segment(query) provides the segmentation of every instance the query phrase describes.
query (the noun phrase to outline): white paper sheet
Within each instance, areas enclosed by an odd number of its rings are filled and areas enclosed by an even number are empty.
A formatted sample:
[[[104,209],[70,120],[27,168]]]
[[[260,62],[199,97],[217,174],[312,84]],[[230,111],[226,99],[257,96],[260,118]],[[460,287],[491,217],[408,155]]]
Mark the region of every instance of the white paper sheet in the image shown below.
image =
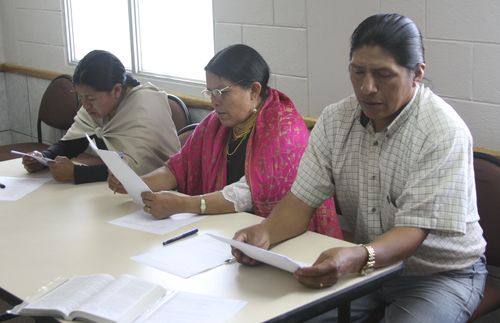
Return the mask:
[[[181,213],[172,215],[170,218],[161,220],[154,218],[152,215],[148,214],[141,209],[135,212],[119,218],[109,221],[109,223],[133,229],[147,232],[162,235],[198,221],[204,218],[206,216],[198,216],[197,214],[189,213]]]
[[[118,152],[98,149],[93,140],[86,134],[87,139],[91,148],[94,150],[107,166],[113,174],[122,184],[135,203],[142,205],[144,205],[142,201],[141,194],[143,192],[151,192],[150,188],[146,185],[142,179],[123,161]]]
[[[212,323],[218,323],[227,321],[248,303],[245,301],[234,299],[228,299],[217,297],[185,292],[177,292],[174,296],[169,298],[157,309],[153,312],[151,316],[138,320],[138,323],[162,323],[166,322],[187,323],[197,322]]]
[[[23,156],[28,156],[36,160],[40,163],[45,166],[48,166],[48,162],[51,162],[55,160],[48,158],[47,158],[40,154],[39,155],[41,156],[35,155],[37,154],[26,153],[14,150],[11,150],[11,153]]]
[[[264,249],[239,241],[227,238],[213,234],[206,234],[218,240],[226,243],[240,250],[248,256],[259,261],[290,272],[294,272],[301,267],[310,266],[309,264],[304,263],[296,261],[284,255]]]
[[[18,200],[37,189],[42,185],[52,179],[50,176],[44,177],[8,177],[0,176],[0,183],[4,184],[5,188],[0,188],[0,200],[7,201],[14,201]]]
[[[183,239],[165,246],[161,246],[149,252],[135,256],[130,259],[145,264],[163,271],[171,273],[184,278],[187,278],[210,269],[226,263],[226,260],[233,258],[230,249],[228,245],[205,234],[201,234]]]

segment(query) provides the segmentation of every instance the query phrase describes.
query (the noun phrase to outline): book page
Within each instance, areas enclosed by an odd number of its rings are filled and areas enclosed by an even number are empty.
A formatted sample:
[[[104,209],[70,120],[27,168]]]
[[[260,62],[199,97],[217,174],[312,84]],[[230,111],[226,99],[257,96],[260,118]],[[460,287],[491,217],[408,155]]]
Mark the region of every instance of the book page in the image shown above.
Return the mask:
[[[104,274],[98,274],[100,275],[82,276],[71,278],[56,288],[41,296],[20,310],[21,315],[61,316],[67,319],[72,311],[99,292],[110,282],[114,279],[112,276]]]
[[[101,322],[116,322],[125,323],[133,321],[152,306],[167,293],[166,289],[159,285],[135,277],[130,275],[123,275],[110,283],[95,296],[77,309],[70,316],[71,319],[78,318],[83,318],[94,321]]]
[[[139,320],[138,323],[162,323],[166,322],[187,323],[195,322],[212,323],[224,322],[228,320],[246,305],[246,301],[211,296],[184,292],[177,292],[174,296],[168,299],[162,304],[150,315]]]

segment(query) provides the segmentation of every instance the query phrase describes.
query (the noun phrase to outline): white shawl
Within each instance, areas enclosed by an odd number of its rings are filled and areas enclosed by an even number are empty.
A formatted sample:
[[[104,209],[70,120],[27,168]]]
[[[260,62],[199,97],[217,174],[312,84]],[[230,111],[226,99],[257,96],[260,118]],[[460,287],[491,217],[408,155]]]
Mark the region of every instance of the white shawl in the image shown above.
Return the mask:
[[[147,173],[163,165],[166,160],[180,149],[180,144],[172,117],[167,94],[149,82],[132,88],[122,100],[110,118],[101,119],[93,119],[82,106],[79,110],[73,124],[61,140],[71,140],[85,137],[85,133],[95,135],[103,140],[109,150],[123,152],[126,160],[130,167],[140,175]]]

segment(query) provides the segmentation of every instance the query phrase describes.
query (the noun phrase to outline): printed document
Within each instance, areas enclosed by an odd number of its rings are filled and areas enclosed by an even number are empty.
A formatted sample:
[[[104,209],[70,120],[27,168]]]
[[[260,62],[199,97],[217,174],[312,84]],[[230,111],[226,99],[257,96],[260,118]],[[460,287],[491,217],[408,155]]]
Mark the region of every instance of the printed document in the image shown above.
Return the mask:
[[[213,234],[206,234],[218,240],[226,243],[238,249],[248,256],[254,259],[273,266],[293,273],[301,267],[310,266],[309,264],[298,262],[284,255],[261,248],[239,241],[227,238]]]
[[[4,184],[5,188],[0,189],[0,200],[7,201],[14,201],[18,200],[37,189],[51,179],[50,174],[45,177],[10,177],[0,176],[0,183]]]
[[[134,202],[140,205],[144,205],[141,197],[141,193],[146,191],[151,192],[150,188],[143,181],[127,164],[120,156],[118,152],[99,149],[91,138],[86,134],[87,139],[91,148],[96,152],[116,178],[121,182],[125,189],[132,198]]]
[[[133,260],[181,277],[186,278],[216,267],[226,263],[233,258],[230,249],[228,245],[205,234],[201,235],[197,235],[183,239],[165,246],[160,246],[152,251],[130,258]]]
[[[198,216],[197,214],[189,213],[183,213],[175,214],[166,219],[157,219],[142,210],[142,209],[135,212],[111,221],[109,223],[129,228],[152,233],[162,235],[198,221],[204,218],[206,216]]]

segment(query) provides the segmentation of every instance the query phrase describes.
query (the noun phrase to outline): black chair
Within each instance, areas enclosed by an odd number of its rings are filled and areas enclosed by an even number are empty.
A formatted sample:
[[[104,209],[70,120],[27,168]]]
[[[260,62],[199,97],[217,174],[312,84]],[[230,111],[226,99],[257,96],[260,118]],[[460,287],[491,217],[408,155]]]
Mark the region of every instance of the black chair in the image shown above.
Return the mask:
[[[179,140],[181,144],[181,148],[192,133],[198,124],[199,123],[193,123],[186,126],[179,130],[177,134],[178,134]]]
[[[79,108],[78,96],[74,90],[71,76],[64,74],[58,76],[50,82],[42,97],[39,108],[37,124],[37,128],[38,142],[31,142],[12,144],[0,146],[0,161],[17,158],[20,156],[10,153],[11,149],[23,152],[30,152],[34,150],[44,150],[49,146],[43,143],[42,132],[42,122],[54,128],[62,130],[67,130],[72,124],[75,116]]]
[[[183,100],[176,96],[172,94],[168,94],[168,98],[170,107],[172,112],[172,118],[174,123],[176,127],[176,131],[180,131],[184,127],[192,123],[190,113],[186,105]]]
[[[474,164],[478,212],[480,216],[480,223],[483,230],[483,235],[487,243],[485,254],[488,265],[500,268],[500,236],[498,230],[500,224],[500,160],[494,156],[479,152],[474,152]],[[484,296],[472,317],[471,321],[495,310],[500,309],[500,288],[487,281],[485,287]]]

